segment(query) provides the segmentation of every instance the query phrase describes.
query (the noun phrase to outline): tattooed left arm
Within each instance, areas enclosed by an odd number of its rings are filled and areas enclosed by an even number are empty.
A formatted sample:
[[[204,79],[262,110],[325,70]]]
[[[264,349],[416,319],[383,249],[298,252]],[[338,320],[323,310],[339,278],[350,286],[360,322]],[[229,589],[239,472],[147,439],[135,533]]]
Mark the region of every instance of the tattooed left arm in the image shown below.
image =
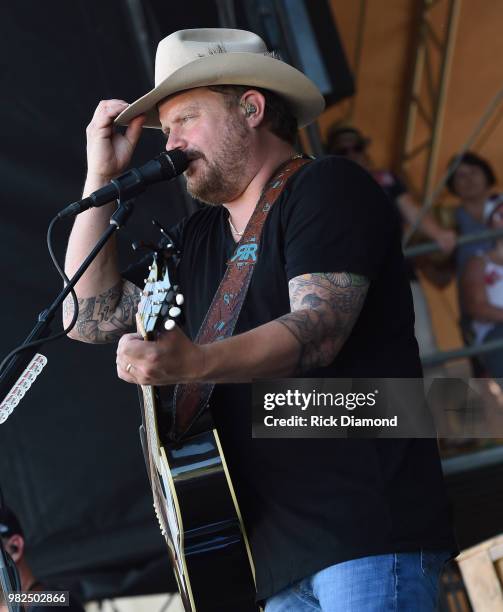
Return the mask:
[[[362,308],[369,286],[368,280],[361,276],[343,272],[307,274],[292,279],[289,284],[291,312],[277,319],[249,331],[215,343],[200,346],[191,343],[179,329],[161,335],[155,342],[144,343],[134,335],[126,335],[120,340],[117,360],[119,376],[125,380],[142,384],[159,385],[198,380],[217,382],[248,382],[256,378],[286,377],[307,372],[315,368],[331,363],[350,334]],[[134,364],[130,372],[125,371],[126,364]]]
[[[296,277],[289,282],[291,312],[276,321],[285,326],[297,339],[299,346],[299,355],[295,373],[300,374],[318,367],[330,365],[348,337],[360,313],[368,290],[369,282],[364,276],[344,272],[340,273],[326,273],[308,274]]]
[[[248,382],[256,378],[277,378],[300,374],[331,363],[348,337],[361,311],[369,285],[368,280],[362,276],[345,272],[332,273],[305,274],[292,279],[289,284],[291,313],[242,334],[217,342],[200,346],[193,343],[177,328],[163,334],[154,342],[144,342],[134,334],[126,334],[120,340],[117,355],[117,365],[119,376],[126,381],[150,385],[165,385],[180,382],[202,381],[223,382]]]
[[[286,377],[306,373],[313,369],[331,364],[350,334],[363,306],[370,282],[363,276],[345,272],[335,273],[315,273],[302,275],[294,278],[289,282],[289,289],[291,312],[271,322],[223,341],[202,347],[206,353],[205,368],[202,379],[223,382],[243,382],[258,378]]]

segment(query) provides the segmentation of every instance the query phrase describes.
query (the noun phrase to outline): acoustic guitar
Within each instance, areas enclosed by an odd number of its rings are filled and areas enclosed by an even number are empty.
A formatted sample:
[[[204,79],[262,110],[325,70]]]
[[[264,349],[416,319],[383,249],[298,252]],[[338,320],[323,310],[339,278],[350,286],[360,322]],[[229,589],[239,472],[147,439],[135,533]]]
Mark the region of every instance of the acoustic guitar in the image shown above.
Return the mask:
[[[153,495],[154,507],[162,533],[165,538],[185,612],[256,612],[260,609],[255,600],[254,568],[238,504],[217,432],[213,425],[209,408],[204,412],[187,437],[176,444],[170,442],[167,433],[173,418],[171,398],[165,399],[165,388],[142,385],[139,389],[142,418],[140,437]],[[154,341],[157,335],[173,328],[176,319],[181,320],[183,297],[176,282],[178,254],[170,243],[167,248],[155,253],[140,301],[136,319],[138,331],[145,341]]]

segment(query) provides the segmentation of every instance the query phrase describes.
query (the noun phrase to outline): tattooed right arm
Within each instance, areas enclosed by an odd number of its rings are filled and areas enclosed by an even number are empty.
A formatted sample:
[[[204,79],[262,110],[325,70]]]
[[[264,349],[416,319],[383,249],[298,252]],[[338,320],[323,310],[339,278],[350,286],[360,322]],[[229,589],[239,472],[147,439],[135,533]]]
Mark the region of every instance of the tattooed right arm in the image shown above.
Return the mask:
[[[107,343],[116,341],[125,333],[135,330],[135,316],[141,295],[140,289],[132,283],[126,280],[121,280],[118,284],[97,296],[78,299],[79,309],[79,315],[75,326],[68,336],[73,339],[90,343]],[[68,295],[64,304],[64,324],[68,325],[73,315],[74,310],[72,297]]]

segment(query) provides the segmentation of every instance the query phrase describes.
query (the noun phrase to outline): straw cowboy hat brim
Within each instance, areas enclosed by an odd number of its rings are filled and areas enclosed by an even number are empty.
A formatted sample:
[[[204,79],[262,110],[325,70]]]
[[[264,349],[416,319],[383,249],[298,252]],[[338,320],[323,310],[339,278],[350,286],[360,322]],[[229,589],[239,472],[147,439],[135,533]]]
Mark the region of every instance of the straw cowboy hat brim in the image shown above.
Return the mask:
[[[301,72],[284,62],[264,53],[232,51],[223,50],[191,59],[172,71],[167,70],[168,76],[161,81],[158,76],[159,68],[159,50],[156,60],[156,87],[134,102],[116,118],[115,123],[119,125],[128,125],[131,120],[142,113],[146,115],[145,127],[160,129],[157,104],[166,97],[179,92],[194,88],[215,85],[240,85],[263,88],[274,92],[286,100],[300,127],[308,125],[323,111],[325,105],[323,97],[314,83]],[[256,36],[251,33],[242,31],[245,35]],[[233,33],[242,32],[234,29]]]

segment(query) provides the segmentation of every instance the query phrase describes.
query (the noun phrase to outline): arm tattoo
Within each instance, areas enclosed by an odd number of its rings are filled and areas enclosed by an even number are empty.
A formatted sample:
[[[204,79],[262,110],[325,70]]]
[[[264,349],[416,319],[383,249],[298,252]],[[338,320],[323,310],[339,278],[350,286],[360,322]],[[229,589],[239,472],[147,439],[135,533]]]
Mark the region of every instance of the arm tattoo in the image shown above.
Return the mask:
[[[298,276],[289,282],[291,312],[276,320],[287,328],[299,342],[300,350],[296,374],[301,374],[318,367],[329,365],[342,347],[349,335],[361,311],[369,286],[369,281],[363,276],[344,272],[339,273],[317,273]]]
[[[98,296],[78,299],[79,309],[79,314],[73,334],[73,338],[90,343],[104,343],[116,341],[125,333],[134,329],[135,316],[141,295],[140,289],[130,282],[121,280],[118,284]],[[73,315],[73,303],[70,296],[65,301],[64,309],[65,313],[65,319],[69,320]]]

